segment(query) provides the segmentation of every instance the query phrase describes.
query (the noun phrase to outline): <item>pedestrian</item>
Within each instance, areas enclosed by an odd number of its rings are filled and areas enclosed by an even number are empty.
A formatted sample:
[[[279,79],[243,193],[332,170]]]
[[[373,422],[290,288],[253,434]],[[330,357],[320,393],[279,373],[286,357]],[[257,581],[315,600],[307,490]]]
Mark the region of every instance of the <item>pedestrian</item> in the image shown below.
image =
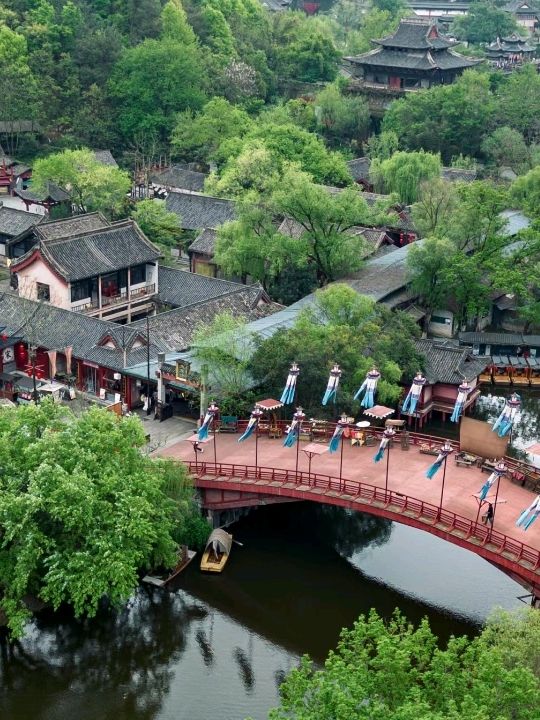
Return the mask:
[[[488,508],[486,512],[483,517],[483,521],[485,525],[489,525],[492,526],[493,524],[494,512],[494,508],[492,503],[488,503]]]
[[[194,444],[194,450],[201,453],[205,451],[204,450],[200,445],[199,441],[195,441]]]

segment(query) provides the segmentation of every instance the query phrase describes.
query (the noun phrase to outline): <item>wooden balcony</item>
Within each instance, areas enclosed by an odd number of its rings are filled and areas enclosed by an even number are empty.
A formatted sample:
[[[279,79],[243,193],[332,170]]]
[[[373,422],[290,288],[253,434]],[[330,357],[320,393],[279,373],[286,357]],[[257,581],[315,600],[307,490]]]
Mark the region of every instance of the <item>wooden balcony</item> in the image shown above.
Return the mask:
[[[94,301],[72,304],[72,311],[86,314],[95,317],[101,317],[103,314],[110,315],[110,311],[115,309],[128,311],[129,306],[137,305],[137,310],[139,310],[139,305],[144,305],[144,301],[147,300],[156,293],[156,285],[153,283],[147,285],[122,292],[109,296],[102,296],[100,305],[98,300]]]

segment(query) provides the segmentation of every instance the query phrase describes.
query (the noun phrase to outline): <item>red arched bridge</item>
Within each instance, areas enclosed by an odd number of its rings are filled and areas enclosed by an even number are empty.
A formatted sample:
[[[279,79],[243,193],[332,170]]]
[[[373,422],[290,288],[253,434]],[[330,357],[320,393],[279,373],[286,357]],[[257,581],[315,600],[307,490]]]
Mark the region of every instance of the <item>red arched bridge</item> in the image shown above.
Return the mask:
[[[442,440],[410,432],[412,444],[406,452],[396,444],[379,464],[372,461],[378,447],[353,446],[349,438],[343,441],[343,451],[330,454],[304,440],[292,448],[284,447],[282,438],[258,437],[256,463],[254,437],[238,444],[238,435],[217,433],[216,440],[205,444],[203,453],[195,453],[192,442],[180,441],[159,453],[187,463],[198,487],[202,490],[205,507],[216,510],[291,500],[306,500],[335,505],[379,516],[423,530],[476,553],[498,567],[529,590],[537,600],[540,596],[540,519],[525,531],[515,525],[516,518],[535,499],[535,469],[506,458],[509,472],[501,479],[493,528],[482,523],[482,515],[487,506],[480,507],[478,495],[488,476],[489,467],[461,466],[455,462],[456,453],[448,459],[443,495],[443,466],[431,481],[425,478],[425,471],[436,458],[426,453],[426,444],[441,444]],[[495,483],[487,499],[494,502],[496,487]],[[388,482],[385,476],[388,458]],[[452,442],[457,452],[459,443]]]

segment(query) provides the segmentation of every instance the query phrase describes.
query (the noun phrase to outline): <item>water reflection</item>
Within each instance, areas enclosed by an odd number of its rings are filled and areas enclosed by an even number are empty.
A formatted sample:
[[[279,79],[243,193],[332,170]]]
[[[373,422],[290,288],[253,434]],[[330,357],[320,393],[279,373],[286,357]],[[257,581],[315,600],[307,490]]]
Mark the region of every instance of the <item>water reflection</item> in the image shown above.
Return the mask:
[[[484,391],[477,403],[474,416],[477,419],[484,420],[493,424],[504,407],[505,399],[515,391],[521,396],[522,404],[520,414],[512,429],[510,455],[513,447],[522,452],[540,437],[540,393],[526,388],[516,388],[518,389],[493,387],[489,392]]]
[[[45,614],[30,626],[28,637],[11,647],[2,645],[1,666],[0,718],[12,720],[189,720],[237,720],[247,716],[263,720],[278,698],[278,687],[301,654],[309,652],[319,663],[336,643],[342,626],[350,626],[359,615],[374,607],[384,616],[389,616],[397,605],[414,621],[426,614],[439,637],[474,632],[492,604],[507,604],[516,596],[511,581],[471,554],[475,562],[463,562],[463,550],[447,543],[430,543],[427,534],[377,518],[336,508],[307,503],[293,503],[261,508],[239,522],[232,531],[245,547],[235,547],[225,573],[219,576],[202,575],[194,563],[180,576],[175,593],[142,588],[120,613],[102,612],[97,619],[80,623],[65,615]],[[461,582],[447,573],[453,561]],[[468,606],[463,599],[472,596]]]

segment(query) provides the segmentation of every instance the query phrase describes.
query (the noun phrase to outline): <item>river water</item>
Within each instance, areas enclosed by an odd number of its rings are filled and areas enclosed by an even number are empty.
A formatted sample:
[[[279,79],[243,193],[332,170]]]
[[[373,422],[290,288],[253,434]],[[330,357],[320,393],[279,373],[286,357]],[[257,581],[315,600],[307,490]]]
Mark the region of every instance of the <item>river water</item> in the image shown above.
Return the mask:
[[[306,652],[319,664],[336,643],[342,626],[350,626],[359,615],[373,608],[387,618],[397,606],[414,622],[426,615],[442,643],[450,634],[475,634],[494,606],[521,607],[522,588],[479,557],[424,532],[359,513],[307,503],[292,503],[259,508],[231,528],[243,547],[235,546],[223,576],[202,576],[195,561],[179,579],[173,593],[143,586],[123,610],[117,613],[103,611],[95,620],[78,623],[68,614],[43,614],[30,624],[26,637],[14,646],[0,645],[0,720],[242,720],[247,717],[264,720],[270,708],[278,703],[280,681]],[[514,433],[514,444],[522,449],[538,437],[539,397],[524,391],[524,410]],[[492,421],[498,414],[504,402],[498,388],[486,393],[477,410],[477,417]],[[455,432],[455,426],[447,423],[442,433]]]

